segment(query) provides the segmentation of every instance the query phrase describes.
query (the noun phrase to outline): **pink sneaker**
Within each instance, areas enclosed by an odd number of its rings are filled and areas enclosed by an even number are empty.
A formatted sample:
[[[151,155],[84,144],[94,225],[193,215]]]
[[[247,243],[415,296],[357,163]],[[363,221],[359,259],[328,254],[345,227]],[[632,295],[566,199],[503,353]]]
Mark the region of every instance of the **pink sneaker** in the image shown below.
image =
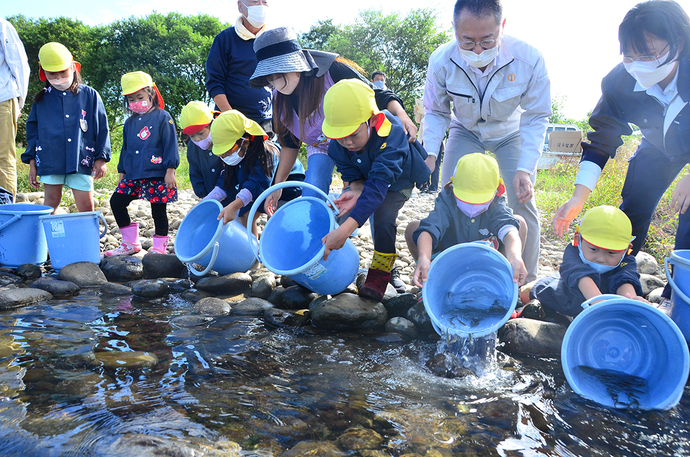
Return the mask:
[[[117,248],[106,252],[103,254],[107,257],[115,255],[115,256],[122,255],[131,255],[141,251],[141,246],[136,246],[131,243],[127,241],[122,241],[120,246]]]

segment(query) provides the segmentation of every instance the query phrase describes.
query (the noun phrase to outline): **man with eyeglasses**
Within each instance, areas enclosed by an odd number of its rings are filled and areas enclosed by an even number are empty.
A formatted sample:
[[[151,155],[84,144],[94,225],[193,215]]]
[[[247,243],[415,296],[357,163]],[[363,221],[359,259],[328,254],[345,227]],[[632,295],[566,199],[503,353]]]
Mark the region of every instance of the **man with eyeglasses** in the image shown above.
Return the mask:
[[[527,282],[536,279],[540,245],[540,226],[533,190],[536,177],[536,169],[551,112],[550,82],[542,56],[539,51],[524,42],[503,34],[504,23],[501,0],[458,0],[454,8],[453,23],[455,39],[439,47],[430,57],[423,101],[426,114],[423,125],[423,143],[430,156],[427,163],[432,171],[445,131],[449,128],[444,161],[448,166],[442,168],[442,185],[449,183],[458,160],[466,154],[489,151],[495,154],[506,189],[509,206],[526,220],[528,231],[523,257],[528,271]]]

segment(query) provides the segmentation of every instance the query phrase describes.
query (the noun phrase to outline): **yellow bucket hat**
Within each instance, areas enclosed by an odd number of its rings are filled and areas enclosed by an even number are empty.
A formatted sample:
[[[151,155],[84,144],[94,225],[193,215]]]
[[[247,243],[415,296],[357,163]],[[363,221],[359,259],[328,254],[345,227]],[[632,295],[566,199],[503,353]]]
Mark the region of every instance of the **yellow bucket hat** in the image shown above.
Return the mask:
[[[483,204],[491,201],[500,189],[503,183],[501,179],[498,165],[495,159],[487,154],[479,153],[473,153],[463,156],[458,160],[452,181],[454,194],[461,201],[472,204]]]
[[[380,113],[377,107],[373,90],[361,80],[355,79],[344,79],[333,85],[326,93],[324,99],[324,120],[322,126],[322,131],[325,136],[332,139],[341,139],[350,135],[363,123],[370,119],[372,115]]]
[[[159,107],[164,110],[164,102],[162,97],[150,75],[142,71],[135,71],[124,74],[121,78],[122,94],[124,96],[132,94],[146,87],[153,87],[157,94],[159,99]]]
[[[594,246],[607,250],[618,251],[626,250],[634,238],[632,235],[632,226],[630,221],[626,214],[618,208],[611,206],[603,205],[588,210],[584,215],[579,225],[576,229],[576,233],[580,233],[583,239]]]
[[[213,116],[214,112],[204,103],[200,101],[190,101],[182,110],[180,116],[180,123],[183,133],[189,135],[195,134],[210,124],[213,120]]]
[[[38,56],[39,60],[39,77],[41,81],[46,81],[47,79],[44,71],[55,72],[60,72],[66,70],[74,63],[77,72],[81,71],[81,65],[77,62],[73,61],[73,57],[69,50],[62,44],[55,42],[48,42],[40,48]]]
[[[214,154],[222,154],[230,150],[235,143],[246,133],[252,136],[261,136],[265,141],[268,137],[262,128],[254,121],[247,118],[240,112],[236,110],[230,110],[222,113],[215,119],[211,125],[211,135],[213,139],[213,146],[212,150]]]

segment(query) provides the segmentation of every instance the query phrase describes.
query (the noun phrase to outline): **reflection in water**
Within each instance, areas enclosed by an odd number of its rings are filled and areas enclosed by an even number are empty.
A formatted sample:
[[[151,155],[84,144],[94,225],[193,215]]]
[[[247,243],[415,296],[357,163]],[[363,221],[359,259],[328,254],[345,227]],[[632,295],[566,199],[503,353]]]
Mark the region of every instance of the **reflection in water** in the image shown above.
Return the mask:
[[[379,344],[373,335],[322,332],[312,328],[270,330],[259,319],[233,315],[201,320],[190,314],[191,305],[173,297],[159,304],[104,298],[90,291],[70,300],[62,300],[0,314],[0,454],[26,456],[88,455],[93,456],[204,455],[277,456],[296,446],[335,449],[348,455],[553,455],[618,455],[623,448],[631,455],[680,455],[690,453],[689,406],[687,399],[671,412],[622,412],[597,407],[575,395],[567,386],[558,360],[515,360],[492,350],[495,336],[467,341],[455,340],[443,350],[457,350],[463,357],[490,360],[485,369],[460,380],[435,377],[424,366],[446,341],[418,340],[402,345]]]

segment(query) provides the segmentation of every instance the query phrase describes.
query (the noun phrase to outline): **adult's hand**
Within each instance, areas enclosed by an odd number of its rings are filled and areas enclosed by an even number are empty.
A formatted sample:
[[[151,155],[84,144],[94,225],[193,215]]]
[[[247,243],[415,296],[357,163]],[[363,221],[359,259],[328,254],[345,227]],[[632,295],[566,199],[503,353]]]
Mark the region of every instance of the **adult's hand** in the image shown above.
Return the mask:
[[[559,208],[554,217],[553,223],[554,231],[557,236],[563,236],[568,230],[569,226],[572,221],[582,210],[585,202],[591,190],[583,185],[579,184],[575,186],[575,190],[572,197],[564,204]]]
[[[282,195],[282,189],[278,189],[269,195],[266,199],[264,203],[264,209],[266,214],[271,217],[277,209],[277,205],[279,200]]]
[[[430,155],[429,154],[426,160],[425,158],[425,162],[429,169],[431,173],[433,173],[435,169],[436,165],[436,156]]]
[[[409,137],[407,142],[413,143],[416,139],[418,130],[416,126],[412,120],[405,114],[404,116],[400,117],[405,131]]]
[[[671,204],[675,211],[679,211],[679,212],[684,215],[690,205],[690,174],[688,174],[679,181],[674,190],[672,196]]]
[[[524,171],[518,170],[516,172],[513,180],[513,184],[519,203],[523,203],[530,200],[534,196],[533,190],[533,186],[532,182],[528,173]]]

